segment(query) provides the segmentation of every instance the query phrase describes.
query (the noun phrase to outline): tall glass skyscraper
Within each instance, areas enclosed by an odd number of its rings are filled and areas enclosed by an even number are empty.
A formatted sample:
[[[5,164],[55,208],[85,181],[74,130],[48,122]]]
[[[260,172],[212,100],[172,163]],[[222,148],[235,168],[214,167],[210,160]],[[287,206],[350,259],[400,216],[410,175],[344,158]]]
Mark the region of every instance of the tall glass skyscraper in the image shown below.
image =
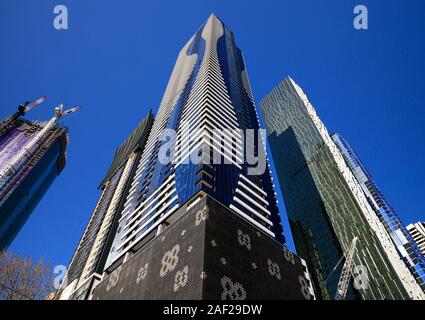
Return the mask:
[[[281,243],[284,241],[269,169],[258,175],[249,175],[248,171],[250,166],[244,159],[244,129],[254,129],[255,138],[258,138],[259,124],[244,62],[241,51],[236,47],[233,35],[216,16],[212,15],[208,20],[187,43],[180,52],[161,103],[143,155],[139,162],[137,173],[133,180],[133,186],[120,221],[120,226],[113,245],[108,264],[120,263],[128,252],[155,236],[162,227],[169,224],[176,209],[201,190],[219,201]],[[163,137],[165,129],[174,129],[177,135],[172,161],[167,164],[159,162],[160,147],[164,145]],[[218,153],[228,164],[216,165],[212,163],[211,151]],[[222,140],[214,134],[216,129],[229,130]],[[260,136],[260,146],[255,145],[255,153],[265,153]],[[202,158],[198,163],[188,158],[199,153]]]
[[[22,113],[18,113],[0,122],[0,250],[6,250],[23,226],[52,183],[64,168],[66,161],[66,151],[68,140],[67,129],[58,125],[47,128],[47,122],[30,121],[21,117]]]
[[[142,154],[136,161],[136,169],[123,207],[119,214],[118,225],[100,282],[89,296],[94,299],[267,299],[313,299],[314,295],[306,263],[283,246],[284,239],[273,187],[255,107],[242,54],[236,45],[233,34],[214,14],[206,22],[187,43],[180,52]]]
[[[374,180],[356,153],[348,142],[344,138],[341,134],[336,133],[331,136],[333,140],[342,154],[347,165],[351,170],[363,190],[368,201],[390,236],[400,255],[421,287],[425,292],[425,258],[416,243],[395,211],[376,184]]]
[[[347,299],[424,299],[423,292],[400,257],[384,226],[370,205],[361,188],[313,107],[301,89],[291,78],[287,78],[271,91],[260,103],[275,164],[293,236],[298,254],[307,261],[318,297],[328,299],[335,296],[341,270],[340,258],[347,253],[354,238],[358,239],[354,257],[353,277],[347,293]]]

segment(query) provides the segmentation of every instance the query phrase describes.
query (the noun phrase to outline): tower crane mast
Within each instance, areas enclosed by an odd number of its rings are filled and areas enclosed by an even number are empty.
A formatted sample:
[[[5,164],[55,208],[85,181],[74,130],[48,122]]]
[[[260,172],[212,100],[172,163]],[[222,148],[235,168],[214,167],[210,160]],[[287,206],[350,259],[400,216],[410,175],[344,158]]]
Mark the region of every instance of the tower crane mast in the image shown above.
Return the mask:
[[[352,274],[352,268],[356,246],[358,239],[356,236],[352,241],[350,247],[349,251],[346,257],[346,260],[343,266],[342,270],[338,284],[334,300],[343,300],[345,299],[348,288]]]

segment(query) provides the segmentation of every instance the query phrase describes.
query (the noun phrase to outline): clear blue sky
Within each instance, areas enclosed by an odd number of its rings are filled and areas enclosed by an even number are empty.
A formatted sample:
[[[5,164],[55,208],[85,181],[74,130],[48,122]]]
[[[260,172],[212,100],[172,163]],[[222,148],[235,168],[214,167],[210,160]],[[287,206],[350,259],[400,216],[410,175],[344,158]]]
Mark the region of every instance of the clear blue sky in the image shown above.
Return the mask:
[[[308,0],[247,1],[224,0],[206,1],[65,1],[2,0],[0,4],[0,119],[12,113],[20,102],[48,94],[49,100],[27,116],[31,119],[47,120],[51,117],[54,105],[60,101],[83,106],[81,111],[63,120],[70,129],[71,138],[66,169],[56,180],[10,248],[24,255],[31,255],[35,258],[46,257],[54,265],[68,263],[100,194],[96,188],[106,172],[116,148],[151,107],[156,111],[179,50],[211,13],[215,12],[235,33],[237,43],[244,53],[256,103],[288,74],[303,87],[330,132],[340,131],[353,145],[405,223],[424,220],[425,210],[424,122],[425,118],[425,40],[425,0],[326,1]],[[369,31],[356,31],[353,27],[353,7],[360,3],[369,6]],[[65,3],[69,12],[69,30],[53,29],[53,6]],[[289,247],[294,248],[284,209],[280,206]]]

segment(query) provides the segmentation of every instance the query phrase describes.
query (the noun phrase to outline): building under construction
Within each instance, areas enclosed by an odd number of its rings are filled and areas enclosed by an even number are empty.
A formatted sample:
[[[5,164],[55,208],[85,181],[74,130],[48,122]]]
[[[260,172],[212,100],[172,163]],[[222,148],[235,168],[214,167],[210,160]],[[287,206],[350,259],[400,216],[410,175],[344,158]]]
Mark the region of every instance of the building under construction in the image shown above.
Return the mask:
[[[63,116],[78,109],[74,108],[64,112],[62,111],[63,105],[58,106],[52,119],[48,122],[30,121],[23,118],[26,112],[45,100],[46,96],[32,103],[27,103],[20,105],[17,113],[0,122],[0,251],[5,249],[9,246],[49,187],[65,166],[66,160],[66,149],[68,141],[68,134],[67,129],[57,124],[57,120]]]

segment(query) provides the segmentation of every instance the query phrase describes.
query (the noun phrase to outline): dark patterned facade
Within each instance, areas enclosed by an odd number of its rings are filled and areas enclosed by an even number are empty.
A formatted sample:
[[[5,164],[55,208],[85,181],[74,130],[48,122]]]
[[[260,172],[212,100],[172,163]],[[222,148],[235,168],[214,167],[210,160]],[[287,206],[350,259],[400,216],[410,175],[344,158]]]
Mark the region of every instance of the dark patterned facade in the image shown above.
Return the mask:
[[[200,194],[174,214],[178,218],[128,260],[104,278],[94,290],[92,299],[210,299],[233,300],[278,299],[282,300],[299,299],[314,299],[309,277],[304,261],[267,235],[239,217],[208,195]]]

